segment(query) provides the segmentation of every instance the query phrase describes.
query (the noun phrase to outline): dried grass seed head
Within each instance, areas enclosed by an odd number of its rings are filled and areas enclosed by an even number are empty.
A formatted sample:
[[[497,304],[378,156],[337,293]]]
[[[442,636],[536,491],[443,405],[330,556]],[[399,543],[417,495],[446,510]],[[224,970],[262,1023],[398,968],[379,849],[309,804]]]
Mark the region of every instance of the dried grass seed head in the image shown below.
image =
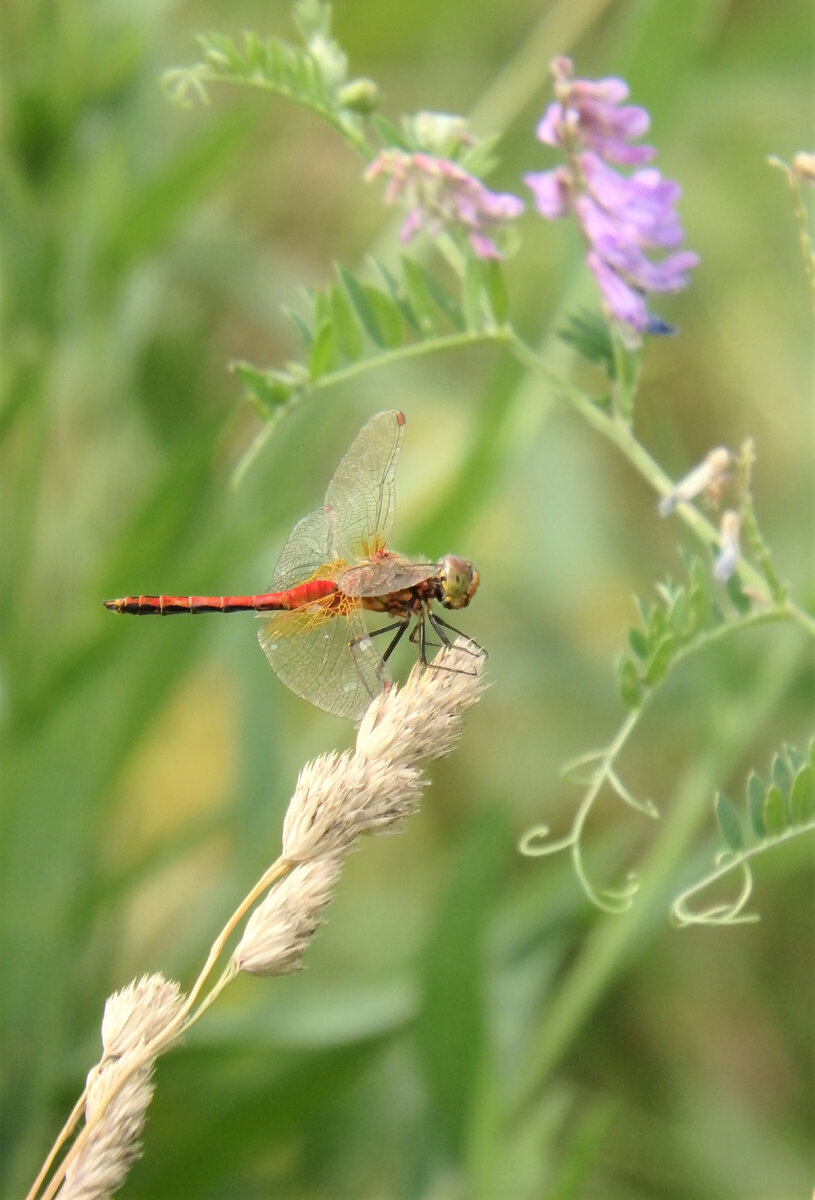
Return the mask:
[[[237,969],[255,974],[276,975],[295,971],[301,967],[304,954],[321,921],[321,914],[332,898],[332,889],[342,869],[341,856],[311,860],[296,866],[287,877],[276,884],[250,916],[234,957]]]
[[[385,762],[347,753],[322,755],[302,769],[284,821],[282,856],[295,863],[348,853],[361,834],[382,831],[384,827],[400,821],[417,807],[422,782],[418,770],[402,767],[395,768]]]
[[[412,671],[404,687],[400,689],[393,688],[373,701],[362,720],[357,737],[357,754],[369,759],[409,765],[445,756],[451,752],[460,734],[463,714],[478,702],[486,687],[482,674],[484,659],[483,652],[473,652],[468,639],[458,639],[453,648],[444,648],[429,667],[424,669],[418,664]]]
[[[177,983],[167,980],[160,974],[144,976],[111,995],[106,1002],[102,1022],[101,1035],[105,1057],[118,1057],[130,1049],[147,1043],[176,1017],[182,1008],[183,996]]]
[[[141,1055],[140,1047],[133,1047],[114,1059],[106,1059],[92,1068],[88,1076],[85,1111],[87,1138],[77,1156],[68,1166],[65,1179],[58,1193],[58,1200],[105,1200],[121,1187],[131,1165],[141,1154],[140,1140],[153,1090],[151,1076],[155,1058],[135,1066]]]

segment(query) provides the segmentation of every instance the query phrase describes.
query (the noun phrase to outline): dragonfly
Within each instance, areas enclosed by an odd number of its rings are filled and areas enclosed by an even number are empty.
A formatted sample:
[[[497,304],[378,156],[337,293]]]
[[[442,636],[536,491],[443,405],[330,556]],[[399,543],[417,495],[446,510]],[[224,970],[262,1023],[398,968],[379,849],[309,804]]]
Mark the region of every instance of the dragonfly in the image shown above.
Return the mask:
[[[435,606],[457,611],[468,607],[479,585],[479,574],[471,561],[449,554],[436,562],[420,561],[388,549],[394,518],[395,474],[407,419],[400,410],[379,412],[363,426],[339,464],[328,487],[323,506],[304,517],[294,527],[279,558],[267,592],[258,595],[224,596],[139,595],[104,601],[105,607],[127,615],[164,615],[254,611],[262,620],[258,635],[261,646],[277,676],[289,689],[319,708],[342,718],[359,720],[373,698],[392,685],[387,662],[408,630],[424,667],[433,666],[427,648],[452,645],[451,634],[464,638],[467,653],[482,657],[484,649],[442,618]],[[366,614],[380,614],[387,622],[369,632]],[[428,638],[428,626],[439,641]]]

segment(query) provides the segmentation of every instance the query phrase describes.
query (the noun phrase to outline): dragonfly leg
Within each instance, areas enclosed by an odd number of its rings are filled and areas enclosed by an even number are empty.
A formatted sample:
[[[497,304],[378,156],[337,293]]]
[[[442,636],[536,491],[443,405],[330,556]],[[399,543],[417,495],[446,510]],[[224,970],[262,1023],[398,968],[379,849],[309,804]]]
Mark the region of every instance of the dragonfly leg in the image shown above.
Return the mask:
[[[390,641],[380,659],[377,669],[377,673],[383,690],[387,690],[390,684],[385,665],[389,657],[395,649],[409,626],[411,620],[407,617],[352,639],[349,643],[349,650],[353,656],[357,647],[362,643],[384,634],[396,632]]]
[[[425,611],[423,610],[417,614],[417,621],[412,630],[410,636],[410,641],[414,646],[418,642],[420,653],[420,661],[425,668],[429,665],[427,657],[427,647],[425,619]]]
[[[442,645],[448,648],[454,648],[447,631],[465,639],[468,644],[457,648],[476,657],[487,657],[487,651],[472,638],[443,619],[428,608],[427,616],[432,628],[438,636]],[[432,662],[426,665],[434,666],[438,669],[459,670],[458,668],[447,667],[442,664]],[[423,661],[426,661],[424,657],[424,634],[422,634],[423,654]]]
[[[396,629],[397,631],[382,656],[383,662],[386,662],[391,654],[399,643],[410,623],[409,618],[405,618],[389,626],[384,627],[375,631],[375,635]]]
[[[426,617],[430,618],[432,623],[432,615],[429,609],[423,609],[417,615],[417,621],[410,635],[410,640],[413,645],[418,644],[420,652],[420,661],[424,667],[433,666],[432,661],[428,659],[427,654],[428,645],[432,648],[438,648],[442,645],[451,646],[450,642],[441,630],[437,630],[442,640],[439,644],[428,641],[426,633]]]

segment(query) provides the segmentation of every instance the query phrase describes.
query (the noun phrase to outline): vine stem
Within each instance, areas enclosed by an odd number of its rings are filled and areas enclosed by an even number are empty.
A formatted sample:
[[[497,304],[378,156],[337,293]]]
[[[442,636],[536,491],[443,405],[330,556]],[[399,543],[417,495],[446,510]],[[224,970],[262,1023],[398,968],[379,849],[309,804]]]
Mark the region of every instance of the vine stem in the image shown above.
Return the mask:
[[[612,741],[597,758],[590,784],[577,809],[568,836],[535,849],[533,845],[534,839],[549,831],[547,826],[532,828],[520,842],[519,849],[521,853],[531,856],[540,856],[554,853],[569,847],[575,871],[587,895],[600,907],[606,911],[618,912],[621,897],[617,896],[617,904],[611,905],[599,896],[586,875],[582,860],[581,845],[582,831],[599,793],[606,782],[612,779],[613,765],[639,722],[648,699],[647,694],[642,705],[628,713]]]
[[[583,1026],[614,978],[639,954],[655,931],[654,915],[663,895],[671,893],[671,881],[708,811],[710,796],[715,784],[746,751],[800,668],[799,648],[786,642],[764,654],[756,684],[732,706],[741,710],[724,726],[717,744],[693,760],[678,783],[665,820],[640,875],[640,902],[631,909],[625,921],[611,914],[601,918],[586,939],[569,972],[547,998],[538,1031],[526,1048],[524,1069],[507,1106],[507,1123],[516,1130],[558,1061]]]
[[[577,388],[551,375],[537,353],[509,326],[502,331],[505,340],[521,363],[539,373],[543,373],[551,387],[584,419],[608,441],[618,449],[660,496],[667,496],[673,488],[673,481],[636,438],[632,430],[625,421],[614,415],[608,415]],[[747,560],[740,558],[739,571],[745,582],[778,614],[787,617],[815,639],[815,617],[787,598],[779,603],[773,597],[767,577]],[[719,544],[719,531],[694,505],[683,503],[677,506],[676,513],[704,545]]]
[[[236,491],[272,436],[286,408],[308,396],[352,380],[370,371],[391,366],[404,360],[485,343],[511,341],[507,329],[500,327],[483,330],[471,330],[444,335],[390,349],[372,358],[365,358],[324,374],[314,381],[304,379],[287,403],[281,405],[264,418],[264,424],[243,454],[232,472],[231,485]]]

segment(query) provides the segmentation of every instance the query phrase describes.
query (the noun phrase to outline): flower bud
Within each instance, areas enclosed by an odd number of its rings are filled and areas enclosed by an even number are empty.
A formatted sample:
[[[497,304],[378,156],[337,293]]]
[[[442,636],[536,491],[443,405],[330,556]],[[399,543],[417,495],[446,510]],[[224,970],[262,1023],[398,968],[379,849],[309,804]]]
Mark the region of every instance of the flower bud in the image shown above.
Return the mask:
[[[366,116],[375,111],[379,104],[379,95],[377,86],[375,82],[367,78],[360,77],[351,81],[340,88],[337,97],[340,105],[361,115]]]
[[[741,516],[736,510],[727,510],[722,516],[720,530],[720,552],[716,560],[713,573],[716,580],[723,583],[730,579],[736,567],[741,553],[739,539],[741,524]]]
[[[725,447],[718,447],[708,453],[704,460],[674,486],[672,490],[660,502],[658,507],[660,515],[664,517],[670,515],[679,503],[690,501],[703,492],[714,495],[720,489],[731,461],[731,454]]]

